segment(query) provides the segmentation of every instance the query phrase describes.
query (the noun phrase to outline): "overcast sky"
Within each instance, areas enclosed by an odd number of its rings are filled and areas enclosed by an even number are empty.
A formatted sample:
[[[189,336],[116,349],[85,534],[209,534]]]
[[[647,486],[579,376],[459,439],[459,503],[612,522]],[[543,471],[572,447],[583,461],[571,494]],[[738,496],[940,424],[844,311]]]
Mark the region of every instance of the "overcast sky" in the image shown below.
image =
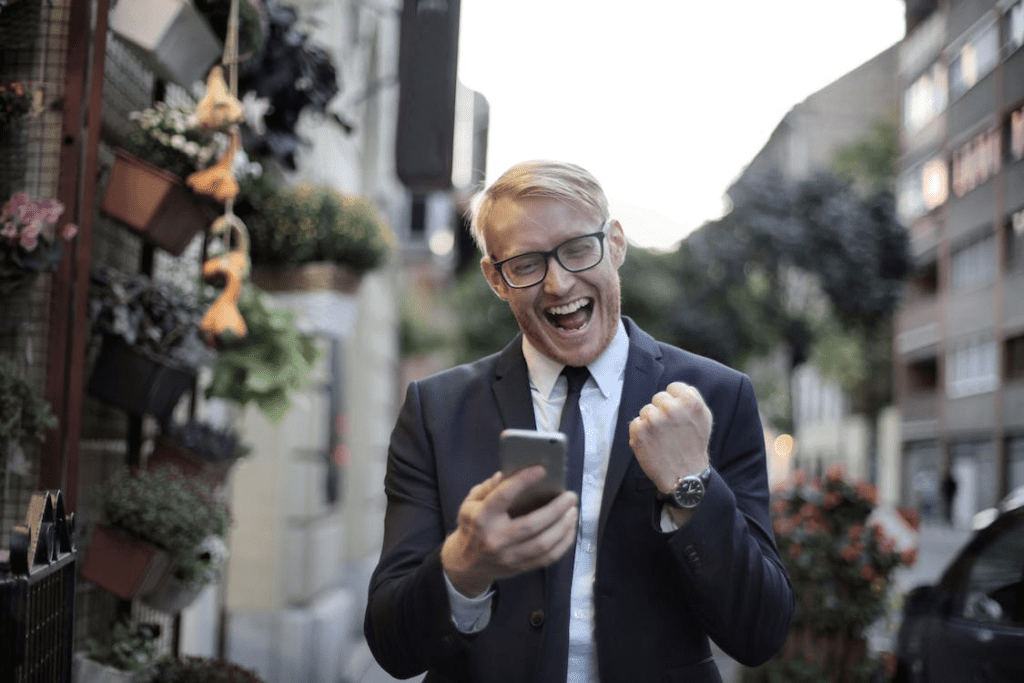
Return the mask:
[[[735,0],[731,2],[685,0],[461,0],[459,81],[486,96],[490,107],[487,182],[514,163],[531,158],[555,158],[579,163],[598,176],[630,238],[643,246],[668,247],[706,221],[722,216],[724,191],[762,147],[787,110],[901,39],[904,31],[902,0],[775,0]]]

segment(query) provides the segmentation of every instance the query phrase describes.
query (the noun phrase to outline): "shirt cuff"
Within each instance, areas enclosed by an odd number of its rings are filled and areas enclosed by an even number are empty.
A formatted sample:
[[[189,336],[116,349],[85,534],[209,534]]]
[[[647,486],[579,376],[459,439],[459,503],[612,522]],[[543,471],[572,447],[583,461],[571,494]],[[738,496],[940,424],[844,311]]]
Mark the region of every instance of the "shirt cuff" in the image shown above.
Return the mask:
[[[442,572],[447,587],[452,613],[452,620],[456,627],[461,633],[470,634],[482,631],[489,623],[491,615],[491,606],[494,593],[493,588],[478,597],[472,598],[462,595],[452,584],[446,574]]]
[[[661,507],[660,524],[660,528],[663,533],[672,533],[676,531],[680,528],[675,522],[668,509],[668,505],[663,503]]]

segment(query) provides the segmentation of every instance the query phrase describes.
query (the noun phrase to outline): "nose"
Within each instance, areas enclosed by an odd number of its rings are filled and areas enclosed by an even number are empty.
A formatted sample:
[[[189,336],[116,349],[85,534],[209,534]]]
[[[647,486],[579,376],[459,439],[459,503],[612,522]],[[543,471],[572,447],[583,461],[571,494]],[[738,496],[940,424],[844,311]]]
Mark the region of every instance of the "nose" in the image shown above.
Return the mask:
[[[572,285],[574,274],[564,269],[553,254],[548,256],[547,271],[544,281],[544,289],[546,293],[557,294],[562,293]]]

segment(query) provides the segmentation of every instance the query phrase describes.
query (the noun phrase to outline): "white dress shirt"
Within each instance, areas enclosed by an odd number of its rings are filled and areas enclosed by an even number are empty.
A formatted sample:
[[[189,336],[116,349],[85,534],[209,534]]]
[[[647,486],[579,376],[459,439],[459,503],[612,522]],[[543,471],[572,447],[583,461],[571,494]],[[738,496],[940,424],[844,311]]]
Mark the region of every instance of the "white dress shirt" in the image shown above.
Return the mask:
[[[598,525],[605,477],[615,431],[630,342],[620,319],[616,335],[602,354],[587,367],[591,375],[581,391],[580,406],[585,435],[585,447],[578,533],[571,591],[567,683],[598,683],[597,661],[594,643],[594,617],[593,584],[595,575]],[[523,350],[527,365],[537,430],[558,431],[561,413],[567,396],[567,381],[559,375],[564,366],[544,356],[523,337]],[[476,598],[461,596],[448,581],[454,622],[459,630],[468,633],[480,631],[489,623],[492,591]]]

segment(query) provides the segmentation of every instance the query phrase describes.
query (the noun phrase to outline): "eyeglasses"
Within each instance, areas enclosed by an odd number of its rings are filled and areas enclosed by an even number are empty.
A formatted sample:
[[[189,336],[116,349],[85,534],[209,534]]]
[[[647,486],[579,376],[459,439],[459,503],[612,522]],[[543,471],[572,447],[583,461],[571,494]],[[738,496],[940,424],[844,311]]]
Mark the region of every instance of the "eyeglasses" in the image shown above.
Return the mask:
[[[494,268],[498,271],[507,285],[512,288],[525,288],[533,286],[543,281],[547,275],[549,258],[553,257],[564,270],[574,273],[585,271],[596,266],[602,261],[604,253],[604,241],[610,221],[606,220],[599,231],[570,239],[545,252],[529,252],[493,263]]]

